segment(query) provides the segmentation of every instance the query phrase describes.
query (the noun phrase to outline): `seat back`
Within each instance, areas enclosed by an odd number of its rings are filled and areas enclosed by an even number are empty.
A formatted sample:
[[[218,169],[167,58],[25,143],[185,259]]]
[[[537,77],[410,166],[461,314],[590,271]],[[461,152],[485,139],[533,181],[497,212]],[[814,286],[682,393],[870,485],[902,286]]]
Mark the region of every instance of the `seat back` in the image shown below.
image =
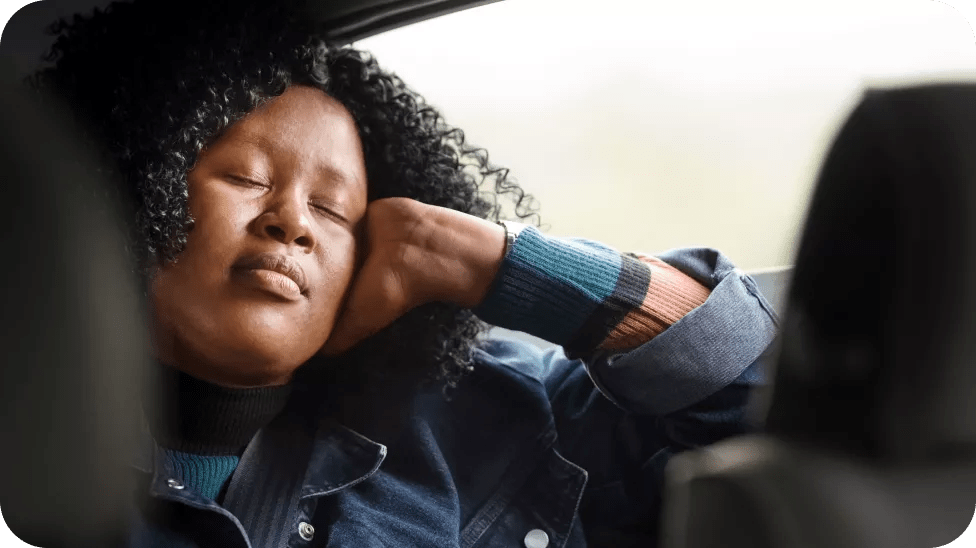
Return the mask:
[[[840,131],[824,163],[811,202],[787,298],[778,360],[768,401],[765,436],[732,441],[674,459],[670,470],[665,545],[674,548],[714,546],[940,546],[959,536],[972,521],[976,497],[976,367],[976,179],[976,85],[935,85],[868,92]],[[742,514],[738,529],[727,522],[728,516]],[[707,531],[724,531],[724,537],[709,537]]]
[[[37,546],[111,546],[124,529],[126,503],[130,498],[131,454],[141,415],[139,392],[148,358],[144,310],[124,247],[119,212],[107,198],[107,187],[78,148],[64,122],[51,117],[51,103],[43,110],[29,99],[6,59],[0,59],[0,161],[6,197],[2,202],[4,266],[0,271],[0,295],[6,322],[0,338],[5,357],[0,370],[0,496],[4,522],[23,540]]]

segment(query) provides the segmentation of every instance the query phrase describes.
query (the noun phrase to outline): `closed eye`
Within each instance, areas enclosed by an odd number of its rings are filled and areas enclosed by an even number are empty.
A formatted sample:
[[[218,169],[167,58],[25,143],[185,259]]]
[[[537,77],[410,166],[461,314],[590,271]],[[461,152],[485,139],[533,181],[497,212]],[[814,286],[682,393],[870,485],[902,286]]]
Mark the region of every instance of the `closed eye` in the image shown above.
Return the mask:
[[[317,211],[324,215],[335,219],[348,224],[348,220],[342,215],[336,212],[335,208],[328,206],[330,205],[319,203],[311,203],[310,205]]]
[[[228,175],[227,178],[237,184],[250,187],[268,189],[266,188],[270,188],[270,184],[258,182],[257,180],[237,175]]]
[[[348,218],[337,212],[337,208],[330,204],[319,202],[310,202],[310,205],[320,214],[338,221],[345,224],[349,224]],[[259,182],[259,181],[248,177],[237,175],[226,175],[227,179],[238,185],[254,188],[267,189],[271,188],[271,184]]]

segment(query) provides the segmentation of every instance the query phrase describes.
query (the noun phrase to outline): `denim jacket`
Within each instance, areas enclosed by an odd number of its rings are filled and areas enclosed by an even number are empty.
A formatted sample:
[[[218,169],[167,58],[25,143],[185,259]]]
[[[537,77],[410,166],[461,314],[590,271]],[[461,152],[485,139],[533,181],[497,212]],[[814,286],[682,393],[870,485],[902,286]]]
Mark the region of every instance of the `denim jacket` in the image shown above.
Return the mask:
[[[221,505],[185,488],[154,445],[135,463],[145,489],[139,494],[143,510],[134,514],[130,546],[309,547],[513,547],[656,546],[664,470],[672,454],[750,431],[745,407],[753,389],[762,384],[778,319],[753,280],[715,249],[676,249],[656,256],[711,289],[706,301],[646,343],[627,351],[573,351],[574,360],[560,347],[544,350],[524,342],[487,338],[476,349],[474,370],[463,379],[449,400],[435,389],[417,393],[401,429],[383,438],[289,407],[251,441],[233,475]],[[565,318],[557,318],[532,334],[554,338],[551,325]],[[607,253],[599,244],[577,242],[572,244]],[[506,258],[508,275],[521,266]],[[505,287],[496,287],[494,301],[501,302]],[[525,322],[512,321],[510,327],[527,329]],[[539,304],[540,314],[556,315]],[[556,241],[534,234],[544,244]],[[503,312],[484,310],[485,317]]]

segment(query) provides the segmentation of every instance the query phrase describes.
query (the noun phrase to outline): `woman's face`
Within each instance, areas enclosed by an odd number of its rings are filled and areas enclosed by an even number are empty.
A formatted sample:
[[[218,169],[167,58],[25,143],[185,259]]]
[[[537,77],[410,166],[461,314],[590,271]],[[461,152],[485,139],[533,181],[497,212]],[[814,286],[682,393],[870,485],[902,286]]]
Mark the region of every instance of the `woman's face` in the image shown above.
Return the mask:
[[[295,369],[315,354],[328,338],[353,275],[356,258],[357,229],[367,206],[367,183],[362,148],[353,118],[341,104],[315,88],[294,86],[232,126],[200,155],[188,178],[190,212],[195,221],[185,249],[176,263],[159,268],[150,285],[154,347],[159,360],[204,380],[228,386],[255,386],[287,383]]]

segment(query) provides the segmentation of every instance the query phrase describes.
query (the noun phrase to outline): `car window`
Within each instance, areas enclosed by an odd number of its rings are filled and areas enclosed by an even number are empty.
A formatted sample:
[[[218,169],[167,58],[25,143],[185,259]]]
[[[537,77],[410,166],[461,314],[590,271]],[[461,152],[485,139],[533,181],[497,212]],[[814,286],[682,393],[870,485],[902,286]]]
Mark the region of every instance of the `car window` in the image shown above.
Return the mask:
[[[419,91],[474,143],[489,150],[493,162],[511,168],[516,179],[540,201],[543,222],[552,235],[589,237],[625,250],[653,252],[680,246],[701,245],[719,248],[745,270],[791,265],[810,190],[827,145],[866,86],[918,83],[950,79],[968,81],[976,79],[976,46],[969,23],[949,5],[928,0],[830,1],[791,3],[750,0],[693,2],[508,0],[437,18],[358,42]]]

